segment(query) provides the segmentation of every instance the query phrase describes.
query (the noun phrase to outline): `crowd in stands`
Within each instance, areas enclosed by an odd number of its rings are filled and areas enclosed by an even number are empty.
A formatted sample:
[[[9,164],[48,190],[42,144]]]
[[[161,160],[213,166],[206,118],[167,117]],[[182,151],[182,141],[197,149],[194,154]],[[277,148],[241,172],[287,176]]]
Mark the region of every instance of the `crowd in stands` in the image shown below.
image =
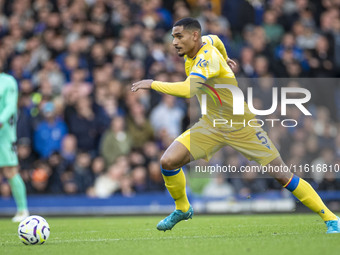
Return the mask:
[[[273,0],[269,1],[241,0],[228,1],[134,0],[1,0],[0,5],[0,69],[14,76],[18,83],[20,95],[18,102],[18,141],[17,148],[21,172],[29,194],[86,194],[91,197],[107,197],[117,193],[129,196],[139,193],[165,190],[158,160],[164,151],[178,135],[188,128],[190,113],[187,100],[144,90],[134,93],[130,91],[131,83],[144,79],[174,82],[185,80],[184,60],[178,56],[172,45],[171,29],[174,21],[190,16],[196,17],[202,25],[203,34],[217,34],[225,45],[228,55],[238,63],[235,73],[241,88],[245,90],[250,85],[243,81],[260,80],[253,86],[258,107],[269,108],[271,104],[271,94],[277,78],[292,78],[290,85],[308,88],[313,96],[307,107],[314,115],[305,117],[302,112],[292,107],[286,116],[300,121],[296,128],[268,128],[267,132],[281,153],[282,157],[287,164],[340,164],[340,84],[337,80],[340,76],[340,0]],[[236,178],[221,177],[214,180],[214,187],[221,185],[228,186],[230,193],[245,194],[279,188],[273,180],[260,178],[248,173]],[[306,177],[318,190],[340,190],[340,173],[308,174],[301,172],[301,176]],[[215,160],[226,159],[228,163],[238,166],[249,163],[243,156],[226,147],[218,153]],[[10,189],[4,177],[0,175],[0,196],[5,197],[10,196]],[[270,117],[281,118],[278,113]]]

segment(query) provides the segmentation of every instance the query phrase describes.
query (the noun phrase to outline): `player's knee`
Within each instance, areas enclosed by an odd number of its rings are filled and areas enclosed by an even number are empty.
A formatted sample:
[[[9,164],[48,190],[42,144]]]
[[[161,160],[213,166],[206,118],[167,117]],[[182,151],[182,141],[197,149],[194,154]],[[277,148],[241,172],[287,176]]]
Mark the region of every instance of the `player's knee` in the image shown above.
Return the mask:
[[[165,154],[165,155],[162,156],[160,160],[161,165],[163,169],[168,170],[173,170],[177,168],[175,164],[173,163],[175,163],[172,157],[170,157]]]
[[[3,173],[6,178],[9,179],[13,178],[18,172],[18,168],[16,167],[4,167],[3,169]]]

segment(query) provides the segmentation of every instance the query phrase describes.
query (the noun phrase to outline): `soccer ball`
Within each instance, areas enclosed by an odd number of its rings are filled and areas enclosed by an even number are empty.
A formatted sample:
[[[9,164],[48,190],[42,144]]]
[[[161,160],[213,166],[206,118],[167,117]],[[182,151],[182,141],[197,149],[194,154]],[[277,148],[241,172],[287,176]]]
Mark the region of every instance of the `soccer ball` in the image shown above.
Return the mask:
[[[29,217],[28,217],[19,224],[18,230],[18,234],[19,238],[25,245],[29,245],[42,244],[47,240],[50,234],[50,230],[49,225],[45,219],[43,217],[34,215]]]

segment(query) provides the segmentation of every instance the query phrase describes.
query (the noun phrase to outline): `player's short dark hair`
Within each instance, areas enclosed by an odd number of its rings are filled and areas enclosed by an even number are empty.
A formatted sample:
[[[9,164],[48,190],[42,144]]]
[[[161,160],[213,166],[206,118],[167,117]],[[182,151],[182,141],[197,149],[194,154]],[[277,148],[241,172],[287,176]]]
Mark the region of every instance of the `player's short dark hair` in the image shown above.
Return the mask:
[[[201,26],[199,22],[196,19],[188,17],[189,18],[184,18],[176,22],[173,26],[174,27],[179,26],[183,26],[183,29],[186,30],[197,30],[201,31]]]

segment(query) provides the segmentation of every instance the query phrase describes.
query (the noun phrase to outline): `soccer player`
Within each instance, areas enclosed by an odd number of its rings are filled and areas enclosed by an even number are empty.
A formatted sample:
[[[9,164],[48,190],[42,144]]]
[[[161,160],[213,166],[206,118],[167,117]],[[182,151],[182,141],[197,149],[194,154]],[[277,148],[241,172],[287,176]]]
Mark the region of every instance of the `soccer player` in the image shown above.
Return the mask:
[[[15,144],[16,142],[16,129],[17,111],[18,89],[16,80],[11,76],[4,73],[0,73],[0,146],[0,169],[2,169],[4,175],[9,182],[13,196],[17,206],[17,213],[12,219],[13,222],[20,222],[29,216],[27,206],[26,187],[18,171],[18,161]]]
[[[257,127],[243,126],[240,122],[254,119],[255,115],[250,112],[246,103],[244,103],[245,111],[244,115],[233,115],[233,100],[231,92],[226,89],[216,89],[221,99],[221,105],[215,105],[213,100],[207,100],[206,107],[207,113],[192,127],[177,138],[164,153],[161,159],[161,169],[166,186],[176,205],[176,210],[157,224],[157,229],[163,231],[170,230],[179,222],[193,217],[193,211],[186,194],[186,179],[181,167],[190,162],[202,158],[209,160],[213,154],[223,147],[228,145],[241,153],[247,158],[255,161],[262,165],[285,166],[277,150],[263,129]],[[204,91],[202,87],[217,84],[231,84],[237,87],[237,81],[231,68],[236,63],[229,59],[223,44],[217,36],[211,35],[201,37],[201,27],[198,21],[192,18],[184,18],[175,23],[172,30],[173,44],[179,56],[184,56],[187,79],[183,82],[168,83],[150,80],[143,80],[133,84],[131,90],[135,92],[141,89],[151,89],[174,96],[189,98],[196,94],[202,108],[201,96]],[[290,191],[306,206],[321,216],[327,227],[327,233],[340,233],[340,219],[328,209],[313,188],[306,181],[290,172],[272,172],[268,173],[273,177],[284,187]],[[213,119],[233,120],[241,125],[228,126],[224,128],[213,128]]]

